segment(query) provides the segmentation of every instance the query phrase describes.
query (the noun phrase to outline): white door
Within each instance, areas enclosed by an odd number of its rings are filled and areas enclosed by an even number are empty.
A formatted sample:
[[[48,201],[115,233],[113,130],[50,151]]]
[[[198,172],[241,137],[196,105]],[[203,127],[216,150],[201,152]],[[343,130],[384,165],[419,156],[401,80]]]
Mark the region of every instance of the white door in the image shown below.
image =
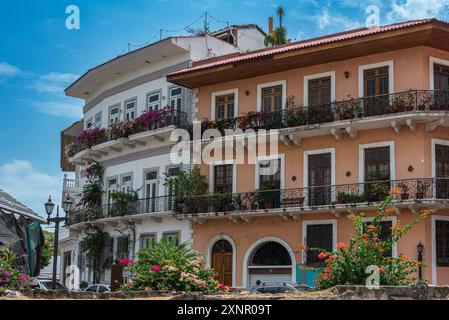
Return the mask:
[[[145,184],[146,195],[145,193],[146,200],[145,202],[146,204],[146,212],[156,212],[157,210],[157,185],[158,187],[157,171],[150,171],[145,174],[146,181]]]

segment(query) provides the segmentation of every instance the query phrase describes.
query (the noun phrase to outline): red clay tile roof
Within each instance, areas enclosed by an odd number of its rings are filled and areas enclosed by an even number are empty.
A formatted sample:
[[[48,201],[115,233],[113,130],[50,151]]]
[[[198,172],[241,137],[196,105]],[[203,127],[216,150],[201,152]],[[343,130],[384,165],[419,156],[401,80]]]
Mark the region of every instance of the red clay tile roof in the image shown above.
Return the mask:
[[[417,20],[371,28],[362,28],[343,32],[324,36],[300,41],[280,46],[252,51],[250,52],[226,55],[196,62],[192,67],[171,73],[167,76],[174,76],[215,67],[233,63],[243,62],[262,58],[268,56],[281,53],[332,43],[370,35],[402,29],[413,27],[433,22],[441,23],[449,27],[449,23],[444,22],[436,19],[424,19],[420,20]]]

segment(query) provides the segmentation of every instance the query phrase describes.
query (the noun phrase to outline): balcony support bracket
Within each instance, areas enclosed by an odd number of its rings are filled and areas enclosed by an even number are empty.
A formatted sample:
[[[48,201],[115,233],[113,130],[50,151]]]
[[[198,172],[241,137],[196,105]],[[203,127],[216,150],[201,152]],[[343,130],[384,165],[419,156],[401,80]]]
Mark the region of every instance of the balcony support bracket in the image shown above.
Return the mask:
[[[357,131],[355,127],[346,127],[345,129],[348,135],[353,139],[355,139],[357,136]]]
[[[416,133],[416,124],[414,120],[410,118],[405,120],[406,125],[408,126],[410,131],[414,133],[415,131]]]
[[[337,141],[340,141],[342,138],[342,133],[340,129],[338,128],[332,128],[331,130],[331,134],[334,136]]]
[[[429,132],[435,130],[436,128],[444,123],[444,118],[441,118],[441,119],[434,121],[426,123],[425,128],[427,132]]]
[[[394,120],[393,119],[390,123],[390,124],[393,129],[395,133],[399,135],[401,132],[401,125],[398,121]]]

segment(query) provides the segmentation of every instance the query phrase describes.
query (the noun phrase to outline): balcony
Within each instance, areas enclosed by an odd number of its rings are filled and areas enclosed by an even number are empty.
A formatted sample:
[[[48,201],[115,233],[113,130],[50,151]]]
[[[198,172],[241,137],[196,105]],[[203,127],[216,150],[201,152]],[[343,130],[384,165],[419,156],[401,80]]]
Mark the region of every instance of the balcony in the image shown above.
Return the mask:
[[[157,146],[168,141],[171,131],[175,128],[182,128],[186,127],[189,121],[188,114],[170,107],[165,108],[157,111],[149,111],[144,113],[137,119],[118,123],[110,126],[106,129],[101,129],[97,128],[83,131],[75,140],[75,142],[66,147],[66,152],[70,162],[76,164],[82,164],[86,161],[100,160],[112,154],[115,155],[120,154],[125,150],[141,148],[147,145]]]
[[[174,204],[174,210],[178,214],[197,216],[246,215],[274,212],[278,212],[287,214],[329,212],[335,213],[352,211],[356,208],[367,209],[378,206],[387,196],[391,188],[395,187],[401,190],[401,195],[394,200],[395,205],[413,210],[422,205],[434,204],[439,205],[449,202],[449,178],[419,178],[412,179],[389,181],[379,181],[351,184],[290,189],[261,191],[232,194],[214,194],[189,198],[177,199]]]
[[[398,134],[401,124],[408,125],[411,130],[415,130],[415,123],[420,121],[428,124],[427,128],[432,128],[432,124],[438,124],[442,116],[447,115],[449,110],[449,91],[411,90],[405,92],[334,102],[324,105],[309,107],[289,107],[285,110],[272,112],[250,112],[244,116],[230,119],[220,119],[213,121],[203,121],[202,126],[203,131],[210,128],[218,129],[224,135],[226,129],[258,130],[263,129],[268,130],[281,129],[295,128],[306,136],[310,129],[315,129],[314,135],[319,135],[319,129],[324,134],[333,133],[337,138],[341,136],[341,132],[334,129],[345,129],[352,136],[355,129],[370,129],[387,126],[392,126]]]
[[[63,194],[65,194],[70,193],[68,194],[76,193],[80,191],[79,181],[80,180],[67,178],[67,174],[64,174],[63,183]]]
[[[242,217],[254,215],[280,214],[284,217],[295,219],[297,214],[308,213],[331,213],[335,214],[360,210],[371,210],[378,207],[387,196],[392,187],[400,189],[401,193],[393,202],[394,206],[408,209],[414,212],[420,208],[432,207],[439,209],[449,204],[449,178],[419,178],[412,179],[366,182],[362,183],[277,190],[257,190],[252,192],[229,194],[214,194],[185,198],[177,198],[169,196],[141,199],[123,204],[118,203],[105,205],[98,208],[75,210],[68,215],[67,226],[83,223],[93,223],[98,220],[118,221],[124,218],[140,220],[145,216],[155,219],[160,219],[163,215],[171,214],[181,217],[210,217],[214,218],[222,216],[237,217]]]
[[[92,223],[96,221],[105,219],[113,221],[120,220],[124,218],[136,218],[136,219],[145,214],[156,216],[158,216],[167,212],[171,212],[173,207],[173,197],[167,196],[141,199],[134,201],[130,201],[126,203],[114,203],[108,204],[95,208],[89,208],[74,210],[67,215],[66,225],[70,226],[81,223]]]

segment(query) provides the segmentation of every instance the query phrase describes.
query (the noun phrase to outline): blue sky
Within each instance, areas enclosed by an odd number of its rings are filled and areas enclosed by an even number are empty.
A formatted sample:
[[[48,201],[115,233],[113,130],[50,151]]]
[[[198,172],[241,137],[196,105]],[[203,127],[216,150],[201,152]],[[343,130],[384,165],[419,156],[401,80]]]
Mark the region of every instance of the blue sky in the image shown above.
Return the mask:
[[[88,69],[120,54],[131,44],[131,49],[145,42],[158,40],[158,30],[178,30],[194,21],[207,10],[213,18],[210,26],[212,30],[224,27],[227,20],[231,24],[256,23],[266,29],[268,16],[273,15],[277,5],[282,4],[286,10],[285,24],[293,41],[364,26],[366,17],[365,10],[368,5],[376,5],[380,11],[380,24],[435,16],[448,21],[449,0],[375,0],[369,1],[349,0],[329,1],[307,0],[286,1],[256,0],[233,1],[205,0],[130,0],[126,1],[62,0],[17,0],[0,3],[0,104],[2,112],[0,119],[0,186],[42,215],[42,204],[51,193],[57,201],[60,197],[62,177],[59,167],[59,132],[81,117],[82,102],[64,96],[63,89]],[[65,12],[67,5],[76,5],[80,8],[81,30],[67,30],[65,26],[67,16]],[[172,32],[164,31],[163,36],[176,35]],[[176,34],[185,34],[184,30]],[[194,26],[200,27],[200,22]]]

